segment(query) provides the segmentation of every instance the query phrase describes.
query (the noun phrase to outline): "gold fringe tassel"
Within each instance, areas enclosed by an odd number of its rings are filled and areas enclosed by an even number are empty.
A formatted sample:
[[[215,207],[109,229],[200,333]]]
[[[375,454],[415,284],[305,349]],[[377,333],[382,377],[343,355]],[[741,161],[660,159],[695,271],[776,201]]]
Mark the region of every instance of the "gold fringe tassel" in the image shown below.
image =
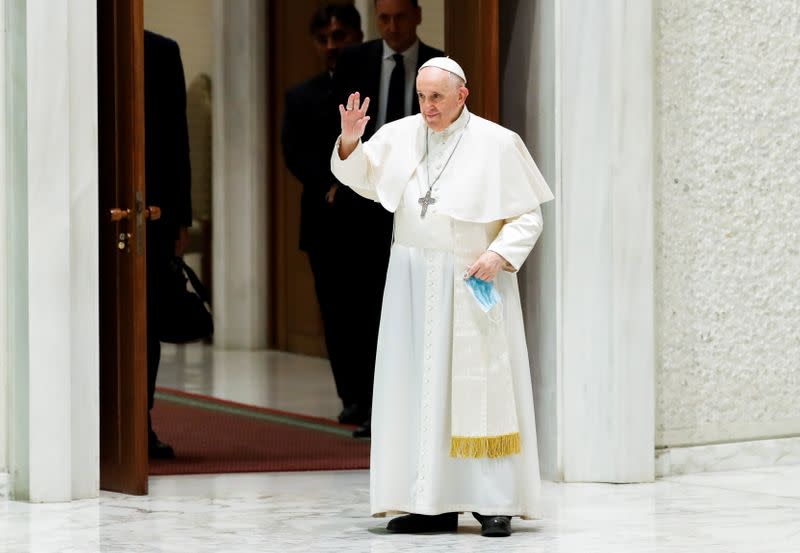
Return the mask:
[[[512,433],[498,436],[474,437],[469,437],[455,436],[451,437],[451,446],[450,457],[473,458],[498,458],[520,453],[521,449],[520,433]]]

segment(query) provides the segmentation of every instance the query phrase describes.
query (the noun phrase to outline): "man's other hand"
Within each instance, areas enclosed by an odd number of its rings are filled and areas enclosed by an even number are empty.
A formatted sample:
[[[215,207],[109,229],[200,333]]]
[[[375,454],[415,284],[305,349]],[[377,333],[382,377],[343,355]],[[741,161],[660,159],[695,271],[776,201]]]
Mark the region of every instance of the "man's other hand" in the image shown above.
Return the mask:
[[[335,200],[335,196],[338,189],[338,184],[333,184],[328,191],[325,196],[325,199],[328,204],[333,204]]]
[[[178,236],[175,242],[175,255],[179,257],[183,256],[188,246],[189,241],[188,232],[188,227],[179,227]]]

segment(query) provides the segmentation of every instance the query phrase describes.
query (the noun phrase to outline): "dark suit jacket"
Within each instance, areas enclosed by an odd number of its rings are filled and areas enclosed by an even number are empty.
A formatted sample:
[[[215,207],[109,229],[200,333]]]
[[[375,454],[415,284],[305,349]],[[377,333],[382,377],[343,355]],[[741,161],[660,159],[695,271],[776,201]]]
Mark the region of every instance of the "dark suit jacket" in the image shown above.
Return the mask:
[[[334,94],[337,104],[345,104],[349,94],[358,91],[361,95],[361,99],[369,97],[371,103],[367,114],[371,117],[364,134],[363,140],[368,140],[376,130],[377,116],[380,104],[379,96],[383,53],[383,39],[377,39],[342,50],[337,61],[336,72],[334,80]],[[435,49],[420,42],[417,69],[429,59],[445,55],[442,51]],[[415,94],[412,103],[412,114],[420,113],[418,102]]]
[[[161,207],[162,213],[161,220],[148,225],[148,237],[168,243],[173,249],[179,226],[190,227],[192,222],[191,189],[191,176],[186,109],[186,90],[184,74],[178,45],[175,41],[145,30],[144,45],[145,109],[145,173],[146,201],[148,205]],[[160,244],[151,244],[158,249]]]
[[[346,196],[353,193],[342,185],[337,192],[335,204],[331,206],[326,202],[325,197],[331,186],[338,182],[330,171],[330,159],[334,144],[340,130],[339,116],[332,99],[332,80],[327,70],[287,91],[281,137],[285,162],[291,172],[303,185],[301,204],[300,249],[308,251],[320,245],[328,233],[337,233],[342,230],[331,220],[334,210],[340,211],[340,207],[346,203]]]

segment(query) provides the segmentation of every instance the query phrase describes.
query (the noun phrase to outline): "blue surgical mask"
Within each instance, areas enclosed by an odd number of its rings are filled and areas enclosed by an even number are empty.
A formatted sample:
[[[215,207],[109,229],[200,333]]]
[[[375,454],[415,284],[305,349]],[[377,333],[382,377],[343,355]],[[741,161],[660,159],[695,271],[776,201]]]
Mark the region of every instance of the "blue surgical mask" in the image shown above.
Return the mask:
[[[465,281],[465,283],[482,310],[486,313],[502,301],[501,297],[493,282],[479,279],[473,276],[469,276]]]

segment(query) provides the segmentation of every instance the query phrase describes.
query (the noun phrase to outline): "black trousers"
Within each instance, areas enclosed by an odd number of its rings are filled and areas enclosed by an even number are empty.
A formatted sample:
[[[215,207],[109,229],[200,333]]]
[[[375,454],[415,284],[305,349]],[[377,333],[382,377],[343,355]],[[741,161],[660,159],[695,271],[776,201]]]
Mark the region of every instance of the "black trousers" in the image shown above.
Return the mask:
[[[323,321],[326,345],[338,394],[344,405],[355,403],[365,408],[371,407],[379,325],[390,250],[392,215],[370,201],[369,211],[359,210],[355,217],[352,210],[343,211],[342,215],[329,214],[331,227],[337,230],[325,236],[318,236],[307,250],[315,284],[315,289]]]
[[[147,356],[148,396],[148,429],[151,440],[154,436],[149,413],[153,406],[158,371],[161,355],[161,344],[159,339],[158,324],[160,316],[160,309],[164,302],[165,279],[168,273],[169,264],[174,254],[175,241],[174,232],[169,232],[154,222],[148,229],[147,252]]]

